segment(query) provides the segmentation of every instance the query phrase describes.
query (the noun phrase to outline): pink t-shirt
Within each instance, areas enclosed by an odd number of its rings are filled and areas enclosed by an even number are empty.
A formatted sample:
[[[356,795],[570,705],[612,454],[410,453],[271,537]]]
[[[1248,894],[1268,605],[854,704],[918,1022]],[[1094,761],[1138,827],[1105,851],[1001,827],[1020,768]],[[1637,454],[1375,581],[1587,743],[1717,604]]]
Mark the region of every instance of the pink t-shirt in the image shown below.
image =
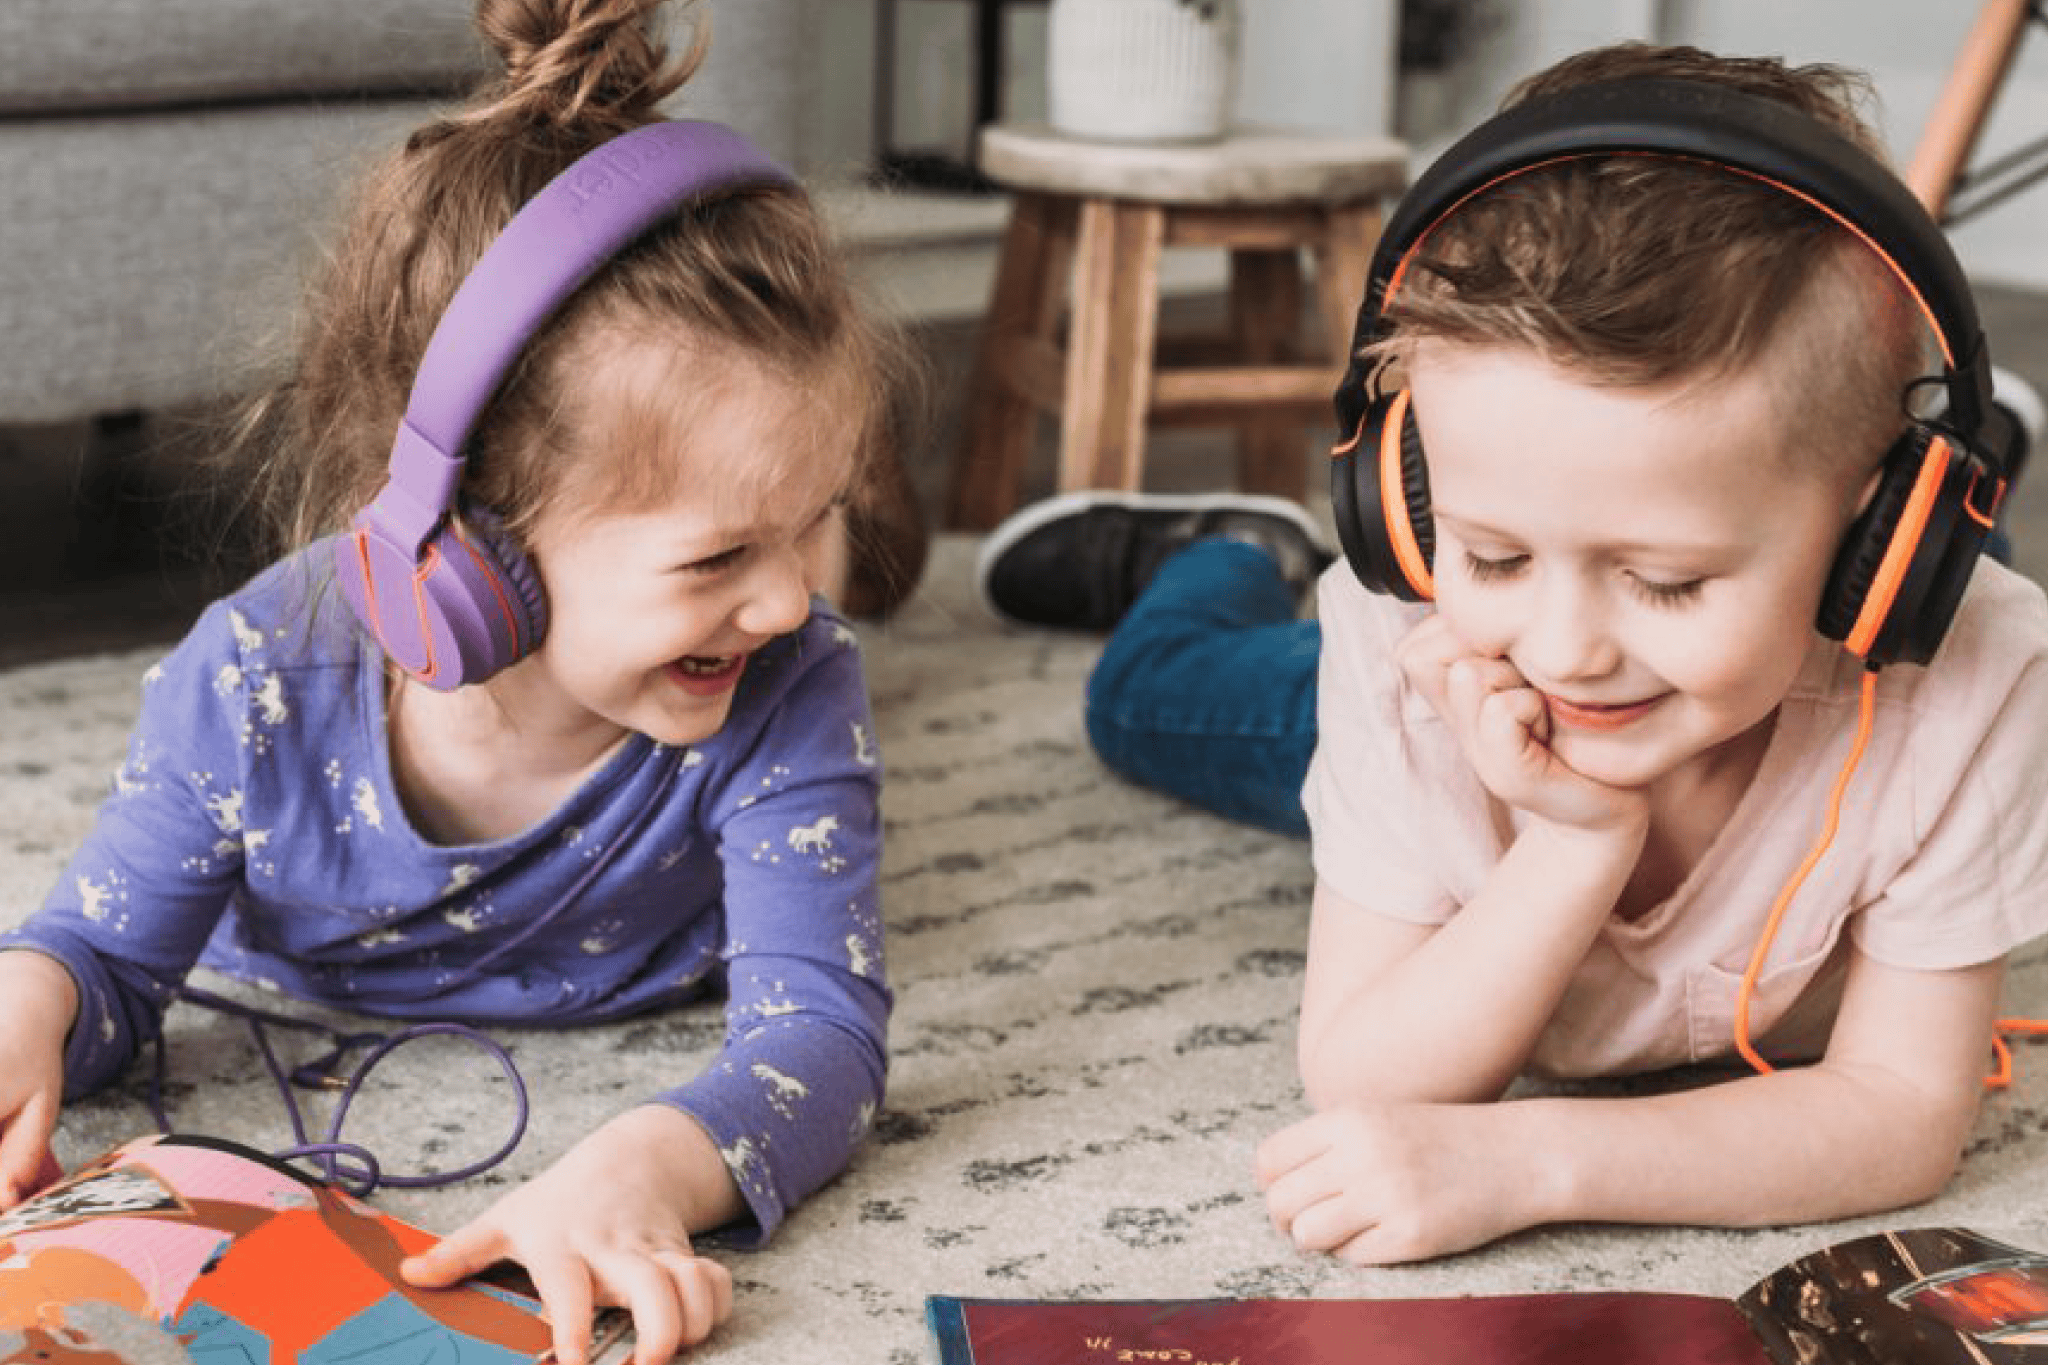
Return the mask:
[[[1751,1028],[1768,1055],[1813,1056],[1826,1043],[1850,943],[1890,966],[1934,970],[1992,961],[2048,928],[2048,603],[2034,583],[1986,559],[1975,571],[1953,626],[1929,667],[1895,666],[1880,671],[1872,739],[1848,789],[1836,838],[1788,908],[1751,1003]],[[1818,636],[1781,708],[1758,772],[1723,829],[1675,892],[1636,921],[1610,917],[1533,1050],[1529,1069],[1552,1076],[1618,1075],[1730,1055],[1737,988],[1770,907],[1820,833],[1829,791],[1854,739],[1861,668],[1839,645]],[[1523,818],[1487,794],[1430,704],[1401,678],[1394,647],[1427,610],[1366,592],[1341,560],[1320,581],[1319,741],[1304,790],[1317,876],[1340,896],[1369,911],[1420,924],[1444,923],[1479,892]]]

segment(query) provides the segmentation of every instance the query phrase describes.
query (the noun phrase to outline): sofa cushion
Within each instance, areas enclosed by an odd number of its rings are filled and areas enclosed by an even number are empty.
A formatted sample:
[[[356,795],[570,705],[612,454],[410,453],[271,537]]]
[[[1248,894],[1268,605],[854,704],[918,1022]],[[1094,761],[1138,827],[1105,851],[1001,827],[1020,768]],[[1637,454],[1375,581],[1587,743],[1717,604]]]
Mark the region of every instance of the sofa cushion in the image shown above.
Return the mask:
[[[465,86],[493,64],[474,28],[471,0],[7,0],[0,4],[0,113],[100,112],[228,100],[297,99],[305,96],[442,92]]]
[[[0,229],[0,422],[59,422],[98,412],[179,407],[237,391],[247,363],[286,343],[298,300],[301,270],[316,257],[346,186],[434,110],[428,102],[362,100],[334,106],[264,104],[162,115],[0,120],[0,181],[9,187],[10,205]]]

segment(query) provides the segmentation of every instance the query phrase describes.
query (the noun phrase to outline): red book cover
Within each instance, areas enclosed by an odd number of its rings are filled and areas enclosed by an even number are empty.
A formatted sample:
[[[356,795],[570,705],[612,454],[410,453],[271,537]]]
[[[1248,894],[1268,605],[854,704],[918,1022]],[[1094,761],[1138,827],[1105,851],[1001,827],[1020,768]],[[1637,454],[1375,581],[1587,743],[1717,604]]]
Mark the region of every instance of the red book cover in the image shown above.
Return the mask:
[[[2048,1360],[2048,1257],[1962,1228],[1924,1228],[1881,1233],[1827,1246],[1773,1272],[1734,1301],[1680,1293],[1588,1292],[1397,1300],[1155,1300],[1033,1301],[933,1296],[926,1309],[941,1365],[1128,1365],[1133,1362],[1170,1362],[1174,1365],[1684,1365],[2040,1365]]]

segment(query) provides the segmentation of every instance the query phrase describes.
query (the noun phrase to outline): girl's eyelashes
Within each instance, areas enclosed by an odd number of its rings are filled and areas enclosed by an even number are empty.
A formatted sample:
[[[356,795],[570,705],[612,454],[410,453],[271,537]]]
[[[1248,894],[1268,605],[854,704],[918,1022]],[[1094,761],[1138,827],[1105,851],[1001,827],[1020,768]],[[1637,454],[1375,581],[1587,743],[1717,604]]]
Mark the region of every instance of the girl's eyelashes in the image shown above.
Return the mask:
[[[713,575],[733,566],[752,548],[749,543],[735,545],[698,559],[678,564],[674,570],[679,573],[702,576]],[[798,538],[804,541],[813,538],[830,526],[836,513],[848,504],[850,495],[842,494],[833,499],[797,532]]]
[[[717,573],[735,563],[745,551],[745,546],[735,546],[678,566],[678,572],[695,575],[708,575]]]

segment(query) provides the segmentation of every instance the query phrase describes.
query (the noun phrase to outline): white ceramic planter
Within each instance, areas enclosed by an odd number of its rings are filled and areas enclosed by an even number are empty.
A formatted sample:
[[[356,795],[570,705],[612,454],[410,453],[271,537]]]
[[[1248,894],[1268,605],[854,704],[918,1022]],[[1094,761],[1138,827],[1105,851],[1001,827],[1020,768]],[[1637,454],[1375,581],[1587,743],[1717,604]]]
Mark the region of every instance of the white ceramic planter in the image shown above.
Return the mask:
[[[1069,135],[1109,141],[1186,142],[1217,139],[1230,127],[1236,99],[1240,45],[1240,0],[1052,0],[1048,15],[1047,113],[1054,127]]]

